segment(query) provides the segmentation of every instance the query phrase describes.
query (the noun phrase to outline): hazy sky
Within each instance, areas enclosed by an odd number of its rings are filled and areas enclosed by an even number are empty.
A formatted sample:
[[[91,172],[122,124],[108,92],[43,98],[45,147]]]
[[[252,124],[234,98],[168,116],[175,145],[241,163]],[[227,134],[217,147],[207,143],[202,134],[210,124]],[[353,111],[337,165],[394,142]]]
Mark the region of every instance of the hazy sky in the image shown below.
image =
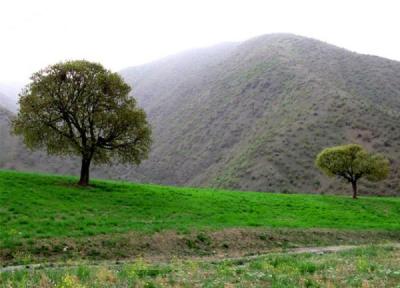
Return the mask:
[[[335,0],[297,1],[282,0],[276,1],[226,0],[146,0],[138,1],[111,0],[107,1],[95,0],[0,0],[0,82],[25,82],[32,73],[47,65],[67,59],[86,59],[103,63],[107,67],[115,70],[152,61],[164,56],[191,48],[207,46],[221,42],[243,40],[257,35],[280,32],[288,32],[316,38],[357,52],[377,55],[393,59],[400,60],[400,1]]]

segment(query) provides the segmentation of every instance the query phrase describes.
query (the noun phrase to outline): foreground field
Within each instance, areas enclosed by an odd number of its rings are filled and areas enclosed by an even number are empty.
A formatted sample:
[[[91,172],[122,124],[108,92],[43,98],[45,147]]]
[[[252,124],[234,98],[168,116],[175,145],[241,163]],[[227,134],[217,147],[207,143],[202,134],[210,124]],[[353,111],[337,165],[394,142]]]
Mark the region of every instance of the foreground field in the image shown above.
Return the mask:
[[[343,252],[328,254],[317,254],[305,253],[296,255],[292,254],[273,254],[256,258],[219,261],[186,261],[176,260],[163,264],[153,264],[141,259],[125,264],[92,266],[83,264],[75,267],[55,268],[47,268],[35,270],[26,270],[11,272],[4,272],[0,274],[0,287],[62,287],[66,288],[89,287],[400,287],[400,249],[388,246],[382,247],[372,247],[359,248]]]
[[[56,260],[80,257],[98,259],[128,258],[149,253],[177,255],[199,255],[229,252],[252,253],[278,247],[309,246],[343,243],[359,243],[400,240],[400,198],[363,197],[355,202],[349,197],[309,195],[295,195],[171,187],[107,181],[93,181],[93,186],[89,188],[76,187],[76,178],[0,171],[0,259],[3,265],[40,261],[44,259]]]

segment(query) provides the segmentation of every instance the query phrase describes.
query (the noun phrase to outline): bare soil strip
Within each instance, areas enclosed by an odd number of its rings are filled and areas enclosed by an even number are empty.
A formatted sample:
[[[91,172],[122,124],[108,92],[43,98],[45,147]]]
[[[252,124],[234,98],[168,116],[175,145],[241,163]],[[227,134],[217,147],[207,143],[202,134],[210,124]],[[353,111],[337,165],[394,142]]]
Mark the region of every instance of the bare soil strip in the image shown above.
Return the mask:
[[[247,261],[264,257],[273,254],[302,254],[309,253],[316,254],[335,253],[360,248],[368,247],[368,245],[342,245],[338,246],[314,247],[305,247],[289,249],[286,251],[267,251],[263,253],[249,256],[229,257],[222,258],[221,256],[190,257],[191,260],[216,263],[223,261]],[[115,266],[129,263],[135,261],[135,259],[130,259],[128,260],[108,260],[84,262],[72,262],[68,263],[64,262],[54,263],[43,263],[9,266],[0,268],[0,273],[5,272],[12,272],[22,270],[52,269],[76,268],[82,265],[89,267],[104,266]],[[375,245],[381,247],[392,247],[400,249],[400,243],[387,243],[385,244]],[[150,257],[145,259],[147,262],[154,263],[160,263],[160,259]],[[190,259],[186,257],[182,259],[184,260]]]
[[[163,231],[151,234],[133,232],[118,234],[100,235],[88,237],[38,239],[13,247],[0,247],[0,267],[15,266],[27,263],[31,264],[40,263],[59,263],[69,261],[121,261],[133,259],[140,257],[144,259],[154,259],[162,263],[174,258],[183,259],[189,259],[210,257],[215,258],[223,258],[241,257],[251,255],[257,255],[267,252],[280,252],[302,247],[328,247],[346,245],[360,245],[394,243],[400,242],[400,231],[357,231],[322,229],[282,229],[248,228],[231,228],[214,231],[208,230],[179,233],[175,231]]]

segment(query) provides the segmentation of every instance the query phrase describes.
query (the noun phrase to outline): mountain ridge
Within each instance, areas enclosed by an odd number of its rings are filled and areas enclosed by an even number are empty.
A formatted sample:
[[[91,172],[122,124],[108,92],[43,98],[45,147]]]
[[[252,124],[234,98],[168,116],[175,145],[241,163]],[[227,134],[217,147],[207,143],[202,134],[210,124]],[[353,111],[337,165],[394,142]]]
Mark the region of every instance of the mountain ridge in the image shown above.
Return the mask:
[[[320,182],[334,182],[333,188],[345,191],[345,185],[324,179],[313,166],[313,158],[319,150],[327,146],[360,140],[352,136],[357,129],[342,129],[340,133],[343,139],[320,140],[320,144],[312,149],[312,155],[307,155],[307,162],[295,168],[285,167],[284,163],[297,156],[288,157],[291,152],[279,149],[280,142],[290,141],[287,133],[282,133],[276,145],[263,149],[268,153],[273,155],[257,164],[253,161],[265,153],[258,142],[264,142],[269,138],[276,138],[274,130],[278,130],[280,124],[277,118],[291,126],[291,130],[305,128],[307,124],[314,128],[312,116],[325,121],[334,121],[330,118],[341,118],[339,124],[345,124],[350,121],[347,114],[363,105],[380,110],[385,110],[385,114],[398,115],[399,102],[390,90],[386,88],[386,78],[370,74],[371,67],[389,70],[383,72],[392,74],[391,82],[396,84],[396,94],[399,90],[397,78],[400,74],[398,62],[374,56],[361,55],[317,40],[289,34],[274,34],[254,38],[237,45],[224,56],[228,58],[214,64],[213,71],[206,70],[211,79],[204,80],[205,75],[196,75],[204,82],[198,81],[194,87],[205,86],[204,90],[216,89],[211,94],[221,102],[206,107],[215,113],[208,118],[213,120],[202,126],[222,124],[216,120],[218,114],[231,118],[226,125],[232,129],[229,133],[235,133],[239,135],[220,144],[225,147],[238,145],[236,150],[225,153],[211,144],[210,149],[218,150],[217,155],[209,161],[213,167],[205,162],[203,167],[198,164],[199,160],[193,159],[194,165],[189,165],[180,171],[162,178],[168,184],[187,184],[259,190],[266,190],[270,186],[273,190],[284,191],[313,190],[317,192],[328,188],[323,186],[318,189],[306,184],[296,185],[292,178],[302,178],[297,170],[306,168],[313,171],[307,177],[311,177]],[[156,134],[165,142],[172,141],[162,131],[170,128],[164,124],[171,120],[166,116],[159,116],[166,111],[175,111],[164,104],[162,110],[144,103],[144,108],[148,107],[155,123]],[[192,108],[185,101],[196,104],[196,108],[188,114],[195,113],[196,109],[203,109],[198,101],[210,91],[203,93],[193,92],[199,94],[188,101],[186,97],[180,97],[177,101],[185,108],[173,113],[175,115],[184,113]],[[149,90],[143,92],[141,83],[132,82],[135,95],[141,104],[143,95],[150,95]],[[178,154],[185,150],[183,145],[180,150],[173,148],[158,152],[162,143],[156,149],[157,158],[165,158],[158,155]],[[253,108],[228,112],[234,103]],[[376,105],[380,100],[376,96],[377,90],[385,96],[385,104]],[[175,138],[188,139],[189,127]],[[225,132],[220,126],[211,138],[215,139]],[[253,129],[252,133],[266,134],[256,139],[245,132]],[[184,159],[170,162],[174,168],[186,162]],[[277,163],[278,154],[284,154],[287,159],[283,159],[281,164]],[[285,179],[285,170],[293,170],[289,179]],[[150,174],[157,168],[150,164],[150,169],[144,174]],[[239,117],[252,119],[252,121],[234,121]],[[367,81],[372,75],[376,78],[372,85]],[[195,116],[187,115],[184,122],[189,122]],[[265,116],[272,125],[266,130]],[[291,109],[284,109],[281,104],[292,105]],[[217,164],[220,157],[225,158],[225,163]],[[359,94],[370,96],[360,100]],[[185,157],[193,154],[191,147]],[[291,117],[281,118],[282,114],[289,114]],[[166,85],[160,76],[161,87]],[[274,173],[273,177],[268,178],[269,171]],[[264,169],[263,173],[255,173],[260,169]],[[194,127],[199,127],[199,118]],[[171,127],[179,126],[176,121]],[[301,143],[309,139],[299,139]],[[190,173],[191,169],[200,173]],[[167,182],[172,178],[175,183]],[[274,166],[267,170],[265,166]],[[265,180],[256,180],[265,176]],[[202,99],[209,101],[211,97]],[[302,115],[294,115],[294,111]],[[180,94],[173,92],[175,97]],[[223,88],[218,90],[218,84]],[[225,99],[219,96],[225,94]],[[133,72],[130,77],[135,78]],[[335,127],[328,127],[334,131]],[[196,144],[193,140],[190,145]],[[202,148],[197,146],[194,150]],[[153,82],[153,87],[158,85]]]

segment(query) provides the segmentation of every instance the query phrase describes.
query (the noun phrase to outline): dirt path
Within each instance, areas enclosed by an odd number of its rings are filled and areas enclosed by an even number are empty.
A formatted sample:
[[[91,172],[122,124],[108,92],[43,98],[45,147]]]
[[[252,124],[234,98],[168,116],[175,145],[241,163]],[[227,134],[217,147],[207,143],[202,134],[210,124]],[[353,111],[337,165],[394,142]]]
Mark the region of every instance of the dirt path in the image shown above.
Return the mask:
[[[265,253],[249,256],[227,257],[222,256],[202,257],[198,257],[182,258],[183,260],[188,259],[206,262],[217,262],[233,260],[240,260],[247,261],[273,254],[298,254],[309,253],[320,254],[341,252],[357,248],[368,247],[368,245],[343,245],[339,246],[313,247],[305,247],[289,249],[285,251],[269,251]],[[0,273],[5,272],[10,272],[22,270],[52,269],[69,268],[75,268],[82,265],[92,267],[104,265],[107,266],[116,266],[134,261],[134,258],[129,260],[117,260],[119,261],[111,260],[96,261],[84,262],[72,262],[68,264],[64,262],[52,263],[42,263],[22,265],[10,266],[0,268]],[[400,243],[389,243],[385,244],[375,245],[381,247],[392,247],[400,249]],[[161,262],[159,258],[145,258],[151,263]]]

